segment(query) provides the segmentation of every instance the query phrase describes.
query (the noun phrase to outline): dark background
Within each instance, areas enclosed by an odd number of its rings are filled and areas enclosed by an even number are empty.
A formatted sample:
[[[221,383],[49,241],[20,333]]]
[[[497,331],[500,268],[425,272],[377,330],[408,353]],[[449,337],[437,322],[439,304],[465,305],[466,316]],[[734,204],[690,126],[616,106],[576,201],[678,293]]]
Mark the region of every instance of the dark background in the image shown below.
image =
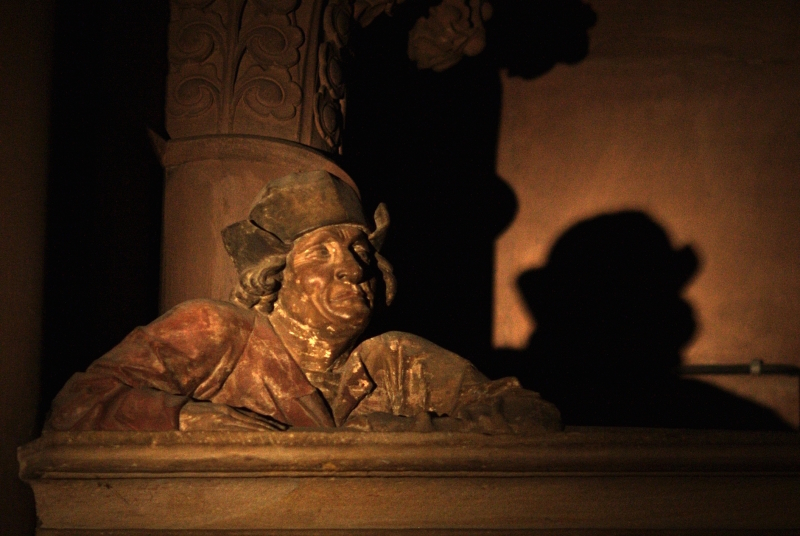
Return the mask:
[[[169,9],[167,1],[140,0],[123,2],[87,1],[59,2],[56,7],[52,92],[52,111],[45,262],[44,326],[40,420],[53,397],[73,372],[81,371],[125,336],[133,327],[148,323],[158,315],[158,307],[163,173],[147,138],[147,127],[163,133]]]

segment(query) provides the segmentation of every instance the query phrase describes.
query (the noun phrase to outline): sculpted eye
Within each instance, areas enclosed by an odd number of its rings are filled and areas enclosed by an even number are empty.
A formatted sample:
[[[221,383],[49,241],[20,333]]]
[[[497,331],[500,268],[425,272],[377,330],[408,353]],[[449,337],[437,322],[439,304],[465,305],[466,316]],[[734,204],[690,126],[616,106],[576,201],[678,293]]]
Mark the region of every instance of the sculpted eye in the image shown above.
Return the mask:
[[[324,260],[330,258],[330,252],[328,248],[324,245],[320,245],[307,249],[302,257],[313,260],[314,259]]]

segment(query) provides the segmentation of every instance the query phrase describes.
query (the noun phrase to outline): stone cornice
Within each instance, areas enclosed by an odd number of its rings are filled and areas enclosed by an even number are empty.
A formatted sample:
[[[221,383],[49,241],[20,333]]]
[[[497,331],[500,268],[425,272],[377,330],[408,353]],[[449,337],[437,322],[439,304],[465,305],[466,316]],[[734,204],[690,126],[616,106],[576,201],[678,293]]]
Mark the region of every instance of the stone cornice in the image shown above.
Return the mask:
[[[149,474],[166,475],[179,473],[197,475],[247,473],[256,476],[293,473],[350,475],[415,473],[446,474],[467,472],[516,474],[575,472],[602,473],[693,472],[714,473],[719,472],[800,474],[800,436],[793,433],[750,433],[717,431],[606,429],[569,429],[564,432],[525,437],[443,433],[383,433],[296,431],[276,433],[222,432],[209,433],[153,432],[89,432],[51,433],[19,449],[22,478],[83,478],[101,474]]]

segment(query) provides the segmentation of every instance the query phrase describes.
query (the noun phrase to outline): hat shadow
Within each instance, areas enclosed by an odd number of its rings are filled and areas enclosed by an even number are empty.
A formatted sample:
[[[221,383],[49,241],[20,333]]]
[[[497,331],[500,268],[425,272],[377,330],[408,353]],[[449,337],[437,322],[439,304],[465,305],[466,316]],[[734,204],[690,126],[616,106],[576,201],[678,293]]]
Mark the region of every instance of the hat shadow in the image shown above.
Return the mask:
[[[544,266],[524,272],[517,282],[537,326],[524,351],[497,351],[490,375],[516,375],[524,386],[537,391],[559,407],[566,425],[742,429],[788,429],[785,423],[770,410],[702,382],[680,378],[677,374],[683,348],[691,341],[697,330],[693,308],[681,294],[701,266],[692,246],[673,248],[665,230],[644,212],[632,210],[598,215],[575,224],[556,241]]]

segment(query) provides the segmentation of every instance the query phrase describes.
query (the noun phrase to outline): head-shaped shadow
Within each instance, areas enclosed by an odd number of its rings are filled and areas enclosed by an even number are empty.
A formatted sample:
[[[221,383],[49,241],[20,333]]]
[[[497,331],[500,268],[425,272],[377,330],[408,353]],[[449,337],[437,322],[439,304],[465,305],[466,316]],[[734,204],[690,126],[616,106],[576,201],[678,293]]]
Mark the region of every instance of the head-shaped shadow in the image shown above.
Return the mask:
[[[524,385],[537,391],[560,408],[566,424],[581,425],[752,429],[781,429],[786,427],[773,412],[704,383],[679,378],[675,372],[681,361],[681,351],[697,330],[692,309],[681,293],[699,268],[698,257],[690,245],[674,249],[664,229],[643,212],[625,211],[601,215],[578,223],[565,232],[552,247],[546,266],[524,272],[517,282],[537,325],[523,353],[505,352],[498,357],[496,374],[517,375]]]

